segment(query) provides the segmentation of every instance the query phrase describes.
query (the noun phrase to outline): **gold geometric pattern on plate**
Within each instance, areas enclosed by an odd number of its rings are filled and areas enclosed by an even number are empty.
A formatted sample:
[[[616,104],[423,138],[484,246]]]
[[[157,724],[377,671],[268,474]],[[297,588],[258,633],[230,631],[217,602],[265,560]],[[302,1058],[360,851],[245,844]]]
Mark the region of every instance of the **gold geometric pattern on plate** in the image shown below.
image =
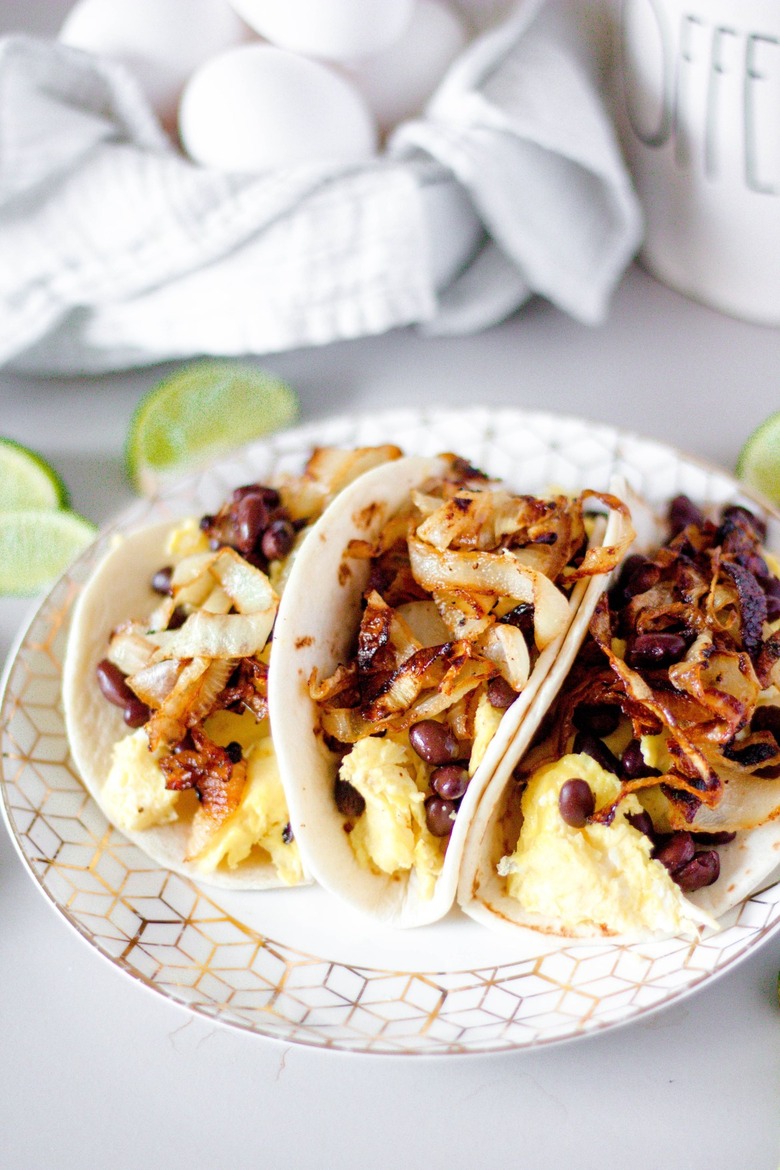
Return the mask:
[[[720,933],[697,943],[675,939],[643,944],[551,945],[509,962],[438,971],[411,969],[407,960],[393,969],[339,961],[308,946],[304,931],[294,947],[248,925],[221,905],[220,893],[158,868],[110,826],[81,785],[69,756],[60,701],[62,658],[73,601],[114,532],[154,519],[213,510],[234,485],[300,467],[312,445],[358,445],[394,441],[408,451],[427,453],[454,450],[489,472],[506,478],[522,491],[549,486],[607,488],[611,473],[620,472],[648,499],[660,501],[683,490],[702,502],[752,501],[726,473],[687,458],[661,444],[573,418],[510,409],[407,411],[323,421],[258,443],[181,482],[162,497],[137,504],[116,522],[54,588],[35,616],[9,668],[0,713],[2,732],[2,792],[4,813],[17,848],[38,885],[82,937],[130,975],[191,1010],[268,1038],[348,1051],[413,1054],[448,1054],[528,1047],[581,1036],[636,1017],[685,994],[745,956],[780,926],[780,886],[774,885],[739,906]],[[780,548],[778,517],[769,516],[769,544]]]

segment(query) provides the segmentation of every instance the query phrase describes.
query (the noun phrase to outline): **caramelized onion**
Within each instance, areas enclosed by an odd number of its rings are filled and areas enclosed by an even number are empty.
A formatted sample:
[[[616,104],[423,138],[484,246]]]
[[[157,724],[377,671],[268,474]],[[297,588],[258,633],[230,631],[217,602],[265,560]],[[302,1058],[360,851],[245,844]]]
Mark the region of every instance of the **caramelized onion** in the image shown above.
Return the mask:
[[[194,658],[183,667],[174,686],[158,710],[153,713],[146,726],[150,749],[155,751],[162,747],[172,748],[182,740],[187,730],[205,718],[213,708],[218,695],[224,687],[235,665],[234,661],[203,658]]]
[[[460,590],[495,598],[510,598],[517,602],[528,602],[534,605],[534,631],[537,646],[540,650],[565,631],[571,616],[567,597],[546,577],[522,564],[511,550],[502,549],[497,552],[460,552],[436,549],[411,536],[408,543],[411,566],[415,579],[432,595]]]

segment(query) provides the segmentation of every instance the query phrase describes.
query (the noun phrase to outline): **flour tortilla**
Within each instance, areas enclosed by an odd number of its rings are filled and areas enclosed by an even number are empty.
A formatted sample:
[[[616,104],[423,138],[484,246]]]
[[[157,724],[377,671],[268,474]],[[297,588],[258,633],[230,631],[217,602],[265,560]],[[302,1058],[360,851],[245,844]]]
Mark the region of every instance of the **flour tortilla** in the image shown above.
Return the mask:
[[[361,612],[361,601],[368,577],[368,562],[344,558],[344,550],[352,539],[375,541],[390,517],[406,502],[412,489],[445,469],[442,460],[411,456],[369,472],[342,493],[313,530],[298,555],[281,601],[274,631],[274,650],[269,675],[269,699],[274,740],[287,791],[291,821],[306,869],[325,888],[374,920],[406,929],[440,920],[453,906],[466,833],[481,795],[493,774],[504,776],[503,759],[523,726],[525,717],[568,639],[566,632],[547,646],[541,654],[521,695],[508,709],[464,796],[448,844],[443,868],[431,897],[422,896],[415,873],[389,876],[375,873],[361,866],[353,853],[334,799],[334,784],[338,771],[338,758],[327,748],[319,731],[319,710],[309,694],[309,680],[314,672],[323,679],[351,657]],[[570,623],[587,604],[586,624],[607,579],[604,575],[578,581],[570,597]],[[612,512],[604,544],[617,543],[628,527],[624,517]]]
[[[111,633],[120,622],[148,614],[158,600],[149,583],[155,572],[168,561],[166,542],[174,523],[164,522],[130,533],[108,553],[84,588],[76,604],[66,651],[63,676],[63,697],[67,731],[73,759],[82,782],[107,816],[101,794],[109,772],[113,745],[130,731],[123,719],[121,709],[108,702],[99,690],[95,673],[98,662],[105,657]],[[192,817],[183,816],[175,822],[138,831],[122,830],[123,834],[160,866],[209,885],[239,889],[262,889],[283,886],[271,861],[257,851],[232,870],[223,867],[207,873],[185,859]]]
[[[509,750],[484,791],[484,796],[470,826],[464,849],[457,891],[457,902],[469,917],[493,929],[516,934],[519,927],[565,937],[626,943],[646,940],[647,934],[619,935],[596,932],[593,927],[569,927],[552,916],[543,916],[524,909],[506,890],[506,880],[497,873],[498,860],[514,851],[522,822],[518,801],[511,800],[511,777],[514,767],[522,760],[566,678],[587,635],[589,623],[598,600],[598,592],[583,602],[572,624],[564,646]],[[770,884],[771,876],[780,865],[780,818],[750,830],[741,831],[732,842],[718,847],[721,874],[714,884],[686,896],[693,907],[716,920],[758,889]],[[627,489],[622,498],[629,504],[637,537],[632,551],[646,551],[659,545],[662,527],[642,499]],[[611,543],[609,532],[604,543]]]

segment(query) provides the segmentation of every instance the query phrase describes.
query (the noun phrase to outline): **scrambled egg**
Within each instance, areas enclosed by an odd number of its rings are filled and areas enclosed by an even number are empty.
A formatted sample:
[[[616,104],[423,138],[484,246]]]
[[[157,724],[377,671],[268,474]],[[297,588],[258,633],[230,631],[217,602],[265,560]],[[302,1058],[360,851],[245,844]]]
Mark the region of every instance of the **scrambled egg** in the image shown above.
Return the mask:
[[[157,762],[157,754],[150,752],[145,730],[140,728],[114,744],[110,772],[101,793],[107,816],[121,829],[137,831],[172,822],[179,818],[175,807],[179,794],[166,790],[164,776]]]
[[[203,724],[207,735],[222,747],[233,741],[240,743],[247,763],[247,780],[237,808],[222,824],[193,860],[202,872],[213,872],[220,863],[234,869],[257,846],[268,853],[280,879],[290,885],[303,880],[299,850],[295,841],[285,842],[283,832],[289,820],[287,806],[267,721],[258,723],[249,711],[241,715],[227,711],[217,711]],[[137,831],[172,822],[178,818],[176,803],[183,794],[165,789],[165,778],[154,753],[150,752],[145,730],[141,728],[119,741],[114,747],[110,772],[102,792],[103,802],[110,819],[121,829]]]
[[[361,866],[377,872],[392,875],[415,870],[422,897],[430,897],[442,868],[447,839],[433,836],[427,828],[424,801],[429,792],[428,782],[429,768],[410,746],[406,735],[379,737],[367,737],[357,742],[341,763],[340,776],[351,784],[365,799],[366,809],[356,820],[348,838],[354,853]],[[474,737],[468,772],[473,776],[497,730],[504,711],[494,708],[484,693],[480,698],[475,714]]]
[[[255,846],[260,846],[267,851],[281,880],[290,885],[299,883],[304,878],[298,850],[293,841],[285,843],[283,833],[288,821],[287,804],[271,739],[267,736],[247,752],[247,779],[237,809],[220,827],[194,859],[200,870],[211,873],[223,860],[231,870],[247,857]]]
[[[667,748],[668,737],[666,732],[655,735],[645,735],[640,738],[640,746],[642,755],[646,764],[665,774],[673,767],[674,761]]]
[[[356,821],[349,836],[350,844],[360,865],[390,875],[415,870],[423,897],[431,896],[442,865],[446,841],[433,836],[427,829],[424,802],[427,789],[427,770],[423,762],[403,739],[387,737],[365,737],[357,742],[341,764],[340,775],[362,795],[365,801],[365,811]]]
[[[507,892],[528,911],[559,922],[562,928],[592,930],[594,934],[695,934],[700,924],[714,925],[709,917],[696,909],[672,880],[663,864],[651,858],[652,842],[626,820],[628,814],[641,812],[641,805],[633,794],[623,799],[611,825],[590,824],[575,829],[564,822],[559,809],[559,794],[564,781],[579,777],[589,782],[599,808],[619,795],[620,781],[585,754],[572,754],[542,766],[532,776],[522,798],[523,825],[514,854],[502,858],[497,869],[506,879]]]
[[[204,873],[213,872],[220,864],[234,870],[256,847],[266,851],[281,881],[293,885],[304,879],[298,846],[292,838],[285,840],[289,816],[267,719],[258,723],[250,711],[240,714],[220,709],[204,722],[205,734],[221,747],[234,741],[240,744],[247,767],[247,778],[236,810],[228,816],[191,860]],[[141,728],[114,744],[109,774],[101,794],[108,817],[122,830],[140,831],[178,820],[181,802],[192,794],[166,790],[164,774],[158,763],[158,753],[150,752],[145,728]],[[209,543],[196,517],[180,522],[167,537],[166,552],[175,561],[209,552]],[[217,591],[208,584],[210,609],[220,608],[213,601]],[[267,662],[270,644],[260,657]]]
[[[166,545],[166,550],[169,556],[183,558],[191,555],[209,552],[209,543],[205,533],[200,529],[199,520],[193,516],[184,520],[173,529],[169,535]]]
[[[474,737],[468,769],[469,778],[474,775],[499,727],[504,711],[496,708],[490,702],[485,692],[480,697],[475,714],[474,729]]]

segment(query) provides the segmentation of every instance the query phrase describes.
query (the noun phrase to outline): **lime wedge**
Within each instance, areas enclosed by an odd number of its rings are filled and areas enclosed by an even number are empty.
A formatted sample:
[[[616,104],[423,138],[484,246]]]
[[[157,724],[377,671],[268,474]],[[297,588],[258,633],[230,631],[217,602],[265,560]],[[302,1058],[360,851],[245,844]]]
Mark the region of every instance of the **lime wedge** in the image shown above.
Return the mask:
[[[0,513],[17,509],[55,509],[67,506],[68,498],[66,488],[58,473],[40,456],[28,448],[8,438],[0,437]]]
[[[773,503],[780,504],[780,410],[769,416],[750,436],[745,443],[738,457],[736,468],[736,474],[746,485],[757,490]]]
[[[285,382],[252,365],[230,361],[204,360],[182,368],[150,390],[141,401],[132,419],[125,452],[127,471],[135,487],[146,494],[156,490],[167,474],[186,470],[264,434],[282,428],[296,417],[298,409],[297,395]]]
[[[24,509],[0,513],[0,593],[23,595],[34,594],[55,580],[94,538],[96,527],[77,514],[66,510],[46,510]]]

